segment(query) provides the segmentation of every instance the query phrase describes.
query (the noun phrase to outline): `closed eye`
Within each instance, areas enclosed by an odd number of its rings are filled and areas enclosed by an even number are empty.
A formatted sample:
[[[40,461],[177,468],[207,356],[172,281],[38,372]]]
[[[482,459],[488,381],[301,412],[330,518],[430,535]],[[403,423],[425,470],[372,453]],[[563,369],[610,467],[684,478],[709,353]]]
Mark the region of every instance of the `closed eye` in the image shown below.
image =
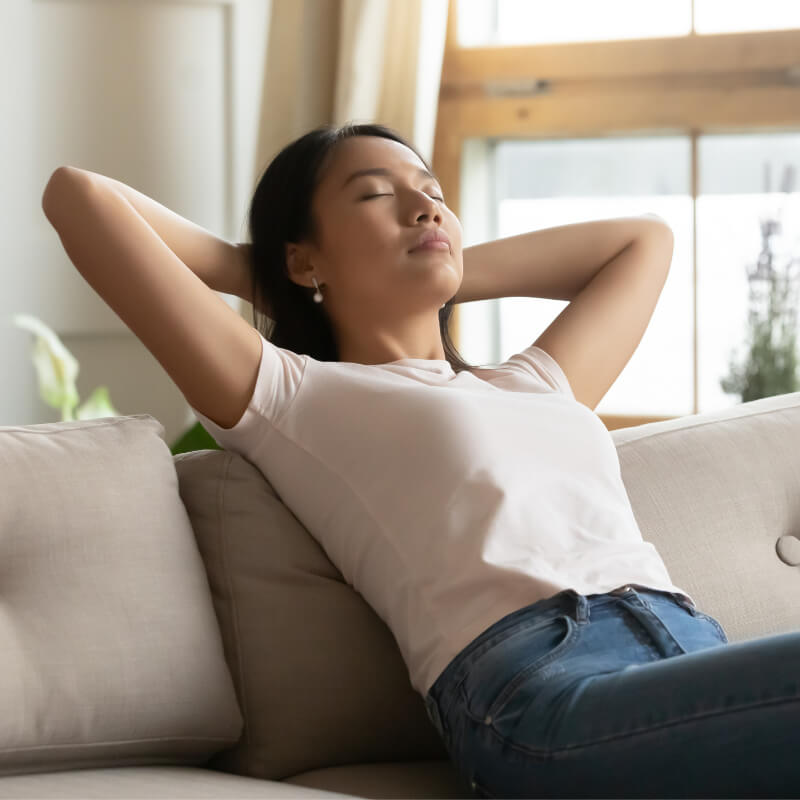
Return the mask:
[[[390,193],[383,193],[379,194],[373,194],[365,196],[360,199],[364,200],[369,199],[374,197],[385,196],[394,196]],[[444,202],[444,198],[435,196],[430,196],[434,199],[439,201]]]

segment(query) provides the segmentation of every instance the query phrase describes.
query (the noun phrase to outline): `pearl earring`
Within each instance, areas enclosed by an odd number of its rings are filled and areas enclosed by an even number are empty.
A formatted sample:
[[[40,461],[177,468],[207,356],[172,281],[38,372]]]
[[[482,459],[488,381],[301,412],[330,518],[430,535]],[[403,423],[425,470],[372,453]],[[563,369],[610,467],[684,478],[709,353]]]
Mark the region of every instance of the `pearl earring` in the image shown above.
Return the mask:
[[[316,291],[313,297],[314,302],[321,303],[323,299],[319,286],[315,277],[312,277],[312,280],[316,288]]]

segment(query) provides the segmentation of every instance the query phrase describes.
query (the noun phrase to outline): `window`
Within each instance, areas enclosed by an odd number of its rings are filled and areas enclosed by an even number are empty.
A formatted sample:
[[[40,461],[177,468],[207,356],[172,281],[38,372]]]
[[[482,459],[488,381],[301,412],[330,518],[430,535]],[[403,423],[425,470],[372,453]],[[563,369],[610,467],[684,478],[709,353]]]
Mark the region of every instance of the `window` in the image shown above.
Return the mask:
[[[668,0],[654,3],[635,0],[557,0],[459,0],[459,44],[463,46],[533,44],[636,38],[688,34],[691,29],[691,0]]]
[[[626,29],[604,30],[607,41],[574,41],[554,44],[566,2],[548,5],[550,20],[526,25],[549,44],[516,45],[511,58],[505,45],[469,47],[458,40],[467,23],[457,14],[461,5],[478,7],[478,0],[451,0],[433,162],[464,228],[463,246],[570,222],[652,212],[665,217],[676,235],[673,265],[650,323],[629,363],[595,409],[608,428],[724,408],[741,402],[741,396],[721,388],[732,363],[743,364],[753,282],[747,278],[763,254],[762,219],[770,214],[782,220],[782,229],[771,238],[776,262],[783,266],[800,257],[800,197],[789,179],[800,170],[800,83],[796,64],[800,30],[790,29],[792,4],[773,3],[776,13],[759,15],[760,22],[781,20],[786,30],[716,34],[709,27],[734,18],[732,7],[750,5],[693,0],[697,32],[680,34],[677,20],[682,2],[663,2],[676,17],[646,40],[641,26],[633,33],[634,13],[628,14]],[[495,364],[530,344],[567,303],[539,298],[505,298],[456,305],[452,328],[453,339],[468,362]],[[531,10],[539,3],[484,0],[483,30],[500,31],[516,5]]]
[[[704,34],[800,28],[800,4],[795,0],[760,0],[756,3],[739,0],[693,0],[627,0],[557,0],[458,0],[458,44],[463,47],[493,45],[539,44],[634,39]]]
[[[501,141],[495,149],[494,166],[496,189],[497,238],[568,223],[654,212],[665,218],[675,233],[675,249],[672,268],[649,326],[626,368],[598,405],[595,412],[635,415],[644,409],[656,415],[692,412],[692,344],[690,319],[692,304],[692,215],[690,185],[690,143],[686,137],[663,136],[659,137],[620,137],[543,141]],[[525,348],[567,305],[567,301],[525,298],[505,298],[498,300],[500,361]],[[673,324],[684,315],[683,325]]]
[[[749,273],[757,269],[760,253],[772,254],[772,267],[782,273],[800,271],[800,194],[792,184],[792,176],[800,173],[800,133],[766,134],[700,136],[698,144],[699,189],[697,201],[697,272],[699,405],[701,409],[715,409],[731,405],[731,399],[720,386],[720,378],[728,373],[729,357],[741,365],[746,355],[749,310],[754,306],[766,318],[765,309],[750,298]],[[762,222],[777,220],[778,227],[766,243],[762,236]],[[787,302],[788,308],[796,309],[796,298]]]
[[[745,2],[728,0],[694,0],[694,27],[698,34],[710,34],[730,32],[776,30],[794,28],[800,28],[800,4],[795,0],[762,0]]]

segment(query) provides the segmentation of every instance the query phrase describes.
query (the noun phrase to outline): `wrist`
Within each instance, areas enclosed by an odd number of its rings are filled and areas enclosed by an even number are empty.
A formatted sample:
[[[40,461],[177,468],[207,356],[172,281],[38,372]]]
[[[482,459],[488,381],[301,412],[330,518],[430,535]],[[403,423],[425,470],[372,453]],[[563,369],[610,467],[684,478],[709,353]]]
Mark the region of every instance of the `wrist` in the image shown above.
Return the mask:
[[[243,242],[233,244],[234,254],[235,274],[236,296],[252,304],[252,281],[253,277],[252,270],[252,244]]]

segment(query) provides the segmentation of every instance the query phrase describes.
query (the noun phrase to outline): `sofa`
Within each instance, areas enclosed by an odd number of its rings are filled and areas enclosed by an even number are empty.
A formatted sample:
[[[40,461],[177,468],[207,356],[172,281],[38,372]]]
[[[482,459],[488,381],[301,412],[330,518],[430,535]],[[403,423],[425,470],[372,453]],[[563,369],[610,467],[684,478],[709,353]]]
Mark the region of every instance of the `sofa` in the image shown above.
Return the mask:
[[[410,679],[390,630],[340,573],[255,466],[239,454],[217,449],[171,455],[161,423],[146,413],[92,420],[0,427],[0,645],[4,654],[0,683],[0,798],[276,798],[313,797],[420,798],[472,796],[467,778],[456,771]],[[800,391],[748,402],[724,410],[612,430],[623,478],[642,535],[657,547],[675,583],[695,599],[699,609],[720,620],[732,642],[798,629],[800,617]]]

